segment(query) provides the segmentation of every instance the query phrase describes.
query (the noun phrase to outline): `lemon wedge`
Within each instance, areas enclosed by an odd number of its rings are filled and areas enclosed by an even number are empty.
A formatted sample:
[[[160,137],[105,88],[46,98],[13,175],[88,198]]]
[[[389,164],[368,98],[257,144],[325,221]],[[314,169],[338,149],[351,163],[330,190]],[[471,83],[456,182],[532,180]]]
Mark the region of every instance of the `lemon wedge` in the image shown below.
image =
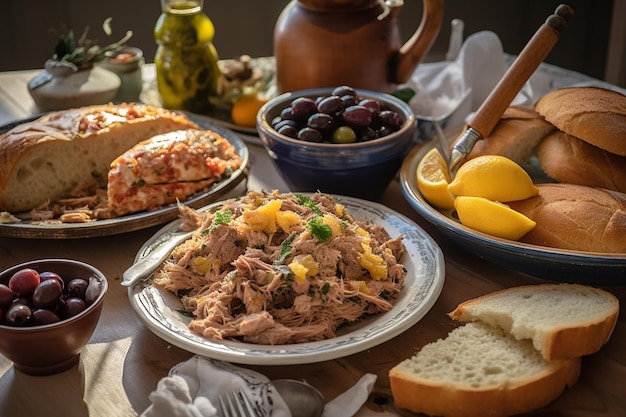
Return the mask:
[[[455,200],[455,207],[460,221],[464,225],[478,231],[494,236],[506,239],[514,240],[518,240],[522,237],[536,225],[534,221],[504,204],[481,197],[465,196],[457,196]]]
[[[418,189],[429,203],[441,209],[454,209],[454,197],[449,190],[448,186],[451,180],[447,164],[439,152],[437,148],[433,148],[420,160],[416,172]]]
[[[498,155],[482,155],[466,162],[459,168],[454,179],[448,186],[448,191],[457,196],[466,196],[483,197],[490,200],[502,202],[521,200],[537,195],[538,190],[529,175],[520,165],[506,157]]]

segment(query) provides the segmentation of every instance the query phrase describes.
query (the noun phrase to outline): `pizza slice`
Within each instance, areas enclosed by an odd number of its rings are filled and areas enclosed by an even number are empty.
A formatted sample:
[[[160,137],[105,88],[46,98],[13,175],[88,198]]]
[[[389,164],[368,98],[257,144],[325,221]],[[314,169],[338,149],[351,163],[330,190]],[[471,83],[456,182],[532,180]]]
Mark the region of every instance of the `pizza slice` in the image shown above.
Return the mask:
[[[112,215],[119,216],[130,213],[155,209],[161,206],[183,200],[228,176],[242,165],[243,159],[229,142],[217,133],[209,130],[188,129],[175,131],[155,136],[148,140],[141,142],[114,160],[109,171],[107,191],[108,208]]]

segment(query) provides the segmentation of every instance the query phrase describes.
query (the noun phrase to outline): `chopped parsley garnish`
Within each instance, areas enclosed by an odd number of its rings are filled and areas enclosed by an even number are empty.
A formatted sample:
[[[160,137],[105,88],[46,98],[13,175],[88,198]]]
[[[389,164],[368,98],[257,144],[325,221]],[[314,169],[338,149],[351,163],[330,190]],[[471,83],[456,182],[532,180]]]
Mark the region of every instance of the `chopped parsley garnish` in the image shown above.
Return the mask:
[[[287,257],[291,254],[292,249],[291,244],[295,238],[297,234],[292,234],[284,240],[281,247],[281,251],[279,256],[275,261],[274,263],[278,265],[278,264],[282,264]]]
[[[221,224],[228,224],[232,220],[232,216],[233,214],[231,210],[227,210],[224,212],[217,212],[215,213],[215,217],[212,223],[216,225]]]
[[[319,242],[325,242],[329,240],[332,236],[332,230],[328,224],[324,223],[321,217],[317,217],[311,220],[306,224],[311,232],[311,234],[317,238]]]
[[[305,207],[309,208],[314,211],[317,215],[321,215],[323,214],[321,209],[316,205],[316,203],[311,200],[310,197],[299,194],[295,195],[301,205]]]
[[[233,214],[231,210],[227,210],[223,212],[215,212],[213,220],[209,228],[205,229],[202,233],[203,237],[204,236],[211,232],[217,225],[222,224],[227,224],[231,222]]]
[[[329,292],[330,288],[330,284],[329,282],[325,282],[321,288],[320,290],[321,294],[325,295],[326,294]]]

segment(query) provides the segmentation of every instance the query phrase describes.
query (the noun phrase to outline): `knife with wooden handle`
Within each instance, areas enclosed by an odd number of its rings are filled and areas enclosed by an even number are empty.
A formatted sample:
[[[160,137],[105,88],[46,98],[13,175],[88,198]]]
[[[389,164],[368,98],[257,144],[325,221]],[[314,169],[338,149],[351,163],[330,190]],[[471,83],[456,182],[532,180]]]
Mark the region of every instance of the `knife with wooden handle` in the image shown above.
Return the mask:
[[[521,89],[555,45],[561,32],[565,28],[567,20],[573,16],[574,12],[570,6],[561,3],[553,14],[548,17],[529,41],[490,94],[483,103],[469,122],[466,129],[454,142],[450,153],[449,166],[450,173],[453,177],[460,165],[478,140],[487,137],[493,130],[507,108]]]

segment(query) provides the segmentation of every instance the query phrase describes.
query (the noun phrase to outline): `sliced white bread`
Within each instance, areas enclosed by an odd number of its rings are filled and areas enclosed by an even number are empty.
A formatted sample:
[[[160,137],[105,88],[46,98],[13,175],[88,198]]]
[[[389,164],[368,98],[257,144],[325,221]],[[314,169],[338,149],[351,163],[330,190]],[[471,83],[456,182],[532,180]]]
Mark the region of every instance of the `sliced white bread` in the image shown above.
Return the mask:
[[[393,367],[389,374],[392,394],[396,405],[400,408],[433,416],[451,417],[506,416],[529,412],[548,404],[557,398],[566,388],[575,385],[580,373],[581,356],[595,352],[608,340],[616,323],[619,307],[618,300],[611,294],[603,290],[577,284],[542,284],[515,287],[492,293],[460,304],[450,315],[454,319],[468,322],[454,330],[445,338],[426,345],[417,354]]]
[[[519,341],[503,330],[480,323],[469,323],[455,329],[445,338],[425,346],[414,356],[396,365],[389,374],[392,393],[396,407],[432,416],[453,417],[498,417],[525,413],[544,406],[556,399],[565,389],[575,384],[580,374],[580,358],[552,361],[546,361],[528,340]]]
[[[479,321],[504,330],[517,339],[531,340],[535,348],[548,360],[578,357],[597,352],[608,340],[614,328],[619,310],[619,301],[610,293],[597,288],[576,284],[543,284],[513,287],[486,295],[460,304],[450,315],[453,319],[464,322]]]

